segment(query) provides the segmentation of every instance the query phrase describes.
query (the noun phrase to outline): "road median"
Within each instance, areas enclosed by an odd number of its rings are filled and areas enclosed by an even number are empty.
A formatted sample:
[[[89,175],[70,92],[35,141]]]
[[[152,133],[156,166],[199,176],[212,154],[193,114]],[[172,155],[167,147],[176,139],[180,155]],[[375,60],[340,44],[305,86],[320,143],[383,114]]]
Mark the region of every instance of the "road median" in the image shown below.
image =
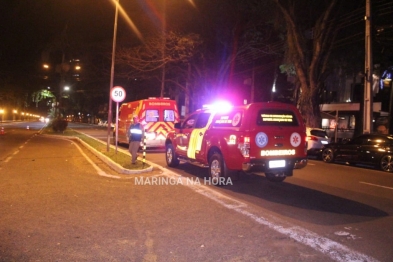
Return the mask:
[[[128,150],[122,149],[116,149],[114,145],[109,145],[109,151],[107,151],[107,144],[95,138],[85,134],[72,129],[68,128],[63,132],[57,132],[53,131],[50,127],[46,127],[41,132],[43,135],[54,136],[61,138],[67,139],[67,138],[76,140],[105,163],[118,173],[123,174],[138,174],[153,171],[153,166],[149,163],[147,161],[143,161],[138,158],[138,159],[135,165],[131,165],[131,158],[129,154]]]

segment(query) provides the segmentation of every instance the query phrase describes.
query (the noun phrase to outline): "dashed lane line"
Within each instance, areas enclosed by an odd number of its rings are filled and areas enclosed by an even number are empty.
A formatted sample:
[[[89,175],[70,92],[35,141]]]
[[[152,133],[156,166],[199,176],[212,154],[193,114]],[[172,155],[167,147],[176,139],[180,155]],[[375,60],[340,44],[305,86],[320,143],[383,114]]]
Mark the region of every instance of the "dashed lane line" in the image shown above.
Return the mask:
[[[393,190],[393,187],[389,187],[376,184],[369,183],[365,182],[359,181],[359,183],[368,185],[382,188]]]

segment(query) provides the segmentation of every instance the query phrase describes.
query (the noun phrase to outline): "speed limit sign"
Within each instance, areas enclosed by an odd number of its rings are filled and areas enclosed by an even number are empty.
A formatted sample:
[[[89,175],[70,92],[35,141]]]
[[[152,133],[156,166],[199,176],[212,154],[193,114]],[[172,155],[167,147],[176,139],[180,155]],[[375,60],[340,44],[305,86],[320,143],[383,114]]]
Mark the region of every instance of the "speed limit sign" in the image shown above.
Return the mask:
[[[125,89],[120,86],[116,86],[111,89],[111,99],[115,102],[121,102],[125,99],[126,95]]]

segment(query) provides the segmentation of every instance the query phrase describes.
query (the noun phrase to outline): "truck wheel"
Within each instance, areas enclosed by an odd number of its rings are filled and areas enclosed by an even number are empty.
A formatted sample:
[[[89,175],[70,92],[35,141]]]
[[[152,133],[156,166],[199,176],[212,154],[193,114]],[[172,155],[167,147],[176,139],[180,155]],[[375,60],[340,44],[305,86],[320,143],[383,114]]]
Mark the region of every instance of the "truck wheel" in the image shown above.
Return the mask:
[[[228,176],[229,171],[226,166],[225,162],[223,159],[221,154],[216,152],[210,157],[209,162],[209,175],[211,179],[211,183],[215,185],[219,185],[224,184],[226,183],[226,179]]]
[[[166,145],[166,161],[168,166],[171,167],[175,167],[179,165],[179,161],[175,152],[173,145],[171,143]]]
[[[382,157],[380,161],[380,166],[383,171],[389,172],[393,172],[393,156],[391,155],[386,155]]]
[[[281,171],[281,173],[265,173],[266,178],[271,182],[281,182],[285,180],[286,176],[283,171],[282,173]]]
[[[329,163],[333,162],[335,157],[334,154],[333,150],[331,148],[327,148],[322,151],[322,155],[321,156],[323,161]]]

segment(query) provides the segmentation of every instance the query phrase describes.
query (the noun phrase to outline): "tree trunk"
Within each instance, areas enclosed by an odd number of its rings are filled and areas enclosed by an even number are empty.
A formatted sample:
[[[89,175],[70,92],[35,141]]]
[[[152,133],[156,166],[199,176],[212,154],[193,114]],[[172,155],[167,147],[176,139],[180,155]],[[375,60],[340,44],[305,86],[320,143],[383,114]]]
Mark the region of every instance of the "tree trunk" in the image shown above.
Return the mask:
[[[303,88],[303,89],[300,95],[299,103],[300,107],[299,109],[304,118],[307,127],[316,127],[320,128],[321,126],[321,117],[319,105],[319,94],[318,89],[315,88],[311,89],[307,88]]]
[[[190,93],[191,69],[191,65],[192,64],[188,63],[187,74],[186,86],[185,95],[185,115],[187,116],[189,114],[190,110]]]

